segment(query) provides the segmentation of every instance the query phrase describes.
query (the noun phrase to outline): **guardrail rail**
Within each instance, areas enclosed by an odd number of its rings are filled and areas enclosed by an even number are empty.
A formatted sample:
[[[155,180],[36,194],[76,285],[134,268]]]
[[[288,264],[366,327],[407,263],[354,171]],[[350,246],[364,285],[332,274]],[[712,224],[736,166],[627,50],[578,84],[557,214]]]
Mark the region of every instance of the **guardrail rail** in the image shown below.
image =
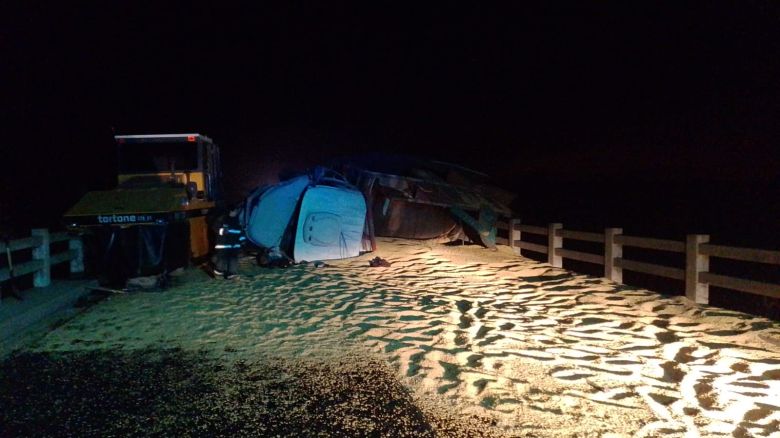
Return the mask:
[[[51,266],[67,262],[69,262],[70,273],[84,273],[84,258],[83,243],[79,237],[70,235],[65,232],[50,233],[48,229],[32,229],[30,237],[16,239],[5,242],[0,241],[0,254],[5,262],[10,253],[11,265],[0,269],[0,282],[6,281],[16,277],[33,274],[33,286],[37,288],[49,286],[51,282]],[[13,262],[13,252],[32,249],[32,259],[17,264]],[[68,241],[68,249],[52,255],[50,248],[51,244]]]
[[[603,266],[605,278],[619,283],[623,282],[623,270],[638,272],[683,281],[687,299],[706,305],[709,301],[709,285],[776,298],[780,298],[780,285],[723,275],[710,271],[710,257],[755,263],[780,265],[780,251],[724,246],[709,243],[710,235],[689,234],[684,242],[680,241],[625,235],[621,228],[606,228],[603,233],[566,230],[561,223],[552,223],[545,227],[522,224],[517,218],[497,222],[497,227],[506,231],[508,238],[498,238],[496,243],[510,245],[518,255],[524,250],[546,255],[549,263],[555,267],[562,267],[564,258]],[[685,268],[656,264],[623,258],[623,247],[631,247],[685,254]],[[584,252],[563,248],[564,239],[604,244],[602,253]],[[547,237],[547,245],[522,240],[524,233]]]

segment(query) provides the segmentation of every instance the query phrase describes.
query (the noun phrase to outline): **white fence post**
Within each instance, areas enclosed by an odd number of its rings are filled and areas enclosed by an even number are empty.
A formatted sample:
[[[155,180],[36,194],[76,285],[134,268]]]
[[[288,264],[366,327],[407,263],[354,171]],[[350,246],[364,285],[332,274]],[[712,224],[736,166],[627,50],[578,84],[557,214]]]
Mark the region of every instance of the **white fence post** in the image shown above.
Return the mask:
[[[557,230],[562,229],[563,225],[560,223],[552,223],[548,225],[548,262],[554,267],[562,267],[562,257],[556,254],[556,249],[562,248],[563,237],[555,235]]]
[[[84,273],[84,260],[83,243],[81,239],[77,237],[72,237],[69,241],[68,245],[69,249],[75,251],[75,256],[70,262],[70,273]]]
[[[604,274],[605,278],[617,283],[622,283],[622,268],[615,266],[615,258],[622,258],[622,245],[615,242],[615,237],[622,234],[623,232],[622,228],[606,228],[604,233],[605,243]]]
[[[33,248],[32,255],[33,260],[38,260],[42,262],[42,267],[33,273],[33,281],[34,287],[44,287],[49,286],[51,282],[50,275],[50,235],[48,229],[32,229],[31,232],[32,236],[41,238],[41,242],[40,246]]]
[[[515,247],[515,240],[521,240],[521,231],[515,229],[516,225],[520,223],[520,220],[513,218],[509,220],[509,226],[508,235],[509,245],[518,256],[520,255],[520,248]]]
[[[709,256],[700,253],[700,244],[709,242],[710,235],[688,235],[686,239],[686,266],[685,285],[686,297],[696,303],[703,304],[708,304],[709,300],[709,284],[700,282],[700,273],[709,271]]]

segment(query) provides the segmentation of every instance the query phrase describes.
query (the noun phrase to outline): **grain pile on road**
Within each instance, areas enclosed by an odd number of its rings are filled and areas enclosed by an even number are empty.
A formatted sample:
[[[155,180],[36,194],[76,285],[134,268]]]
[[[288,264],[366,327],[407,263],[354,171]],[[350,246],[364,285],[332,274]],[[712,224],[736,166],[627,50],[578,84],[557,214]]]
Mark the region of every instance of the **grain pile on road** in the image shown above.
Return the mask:
[[[445,432],[447,436],[488,436],[480,424],[427,417],[414,403],[408,390],[401,385],[387,365],[378,361],[344,357],[328,361],[273,359],[252,363],[236,361],[226,365],[202,352],[185,352],[178,349],[146,351],[95,351],[72,353],[24,353],[4,362],[0,372],[0,436],[116,436],[164,434],[178,436],[192,434],[211,436],[382,436],[432,437]]]
[[[275,430],[288,435],[305,432],[284,425],[307,416],[323,431],[406,433],[473,436],[497,432],[505,436],[767,436],[780,433],[780,324],[763,318],[689,303],[685,300],[577,274],[513,255],[507,247],[493,252],[474,246],[448,246],[385,238],[376,252],[352,259],[266,270],[244,262],[240,278],[232,281],[213,281],[192,269],[163,293],[113,296],[46,334],[16,358],[83,357],[82,369],[93,359],[111,369],[114,354],[139,368],[132,355],[174,349],[189,358],[161,375],[194,391],[189,412],[216,414],[221,430],[233,431],[228,411],[254,426],[235,430],[262,435]],[[104,386],[89,398],[105,392],[132,399],[134,373],[123,378],[119,366],[112,378],[115,388]],[[67,388],[42,384],[26,399],[32,410],[45,410],[48,400]],[[166,422],[184,421],[160,399],[147,413],[165,412]],[[86,410],[58,417],[70,427],[85,420]],[[190,380],[177,377],[175,367],[199,370]],[[33,370],[29,375],[3,379],[8,383],[36,381]],[[268,402],[254,400],[278,386],[280,394]],[[267,379],[250,380],[256,367],[266,367]],[[390,266],[368,267],[374,256],[387,260]],[[78,375],[76,367],[49,367]],[[201,424],[184,422],[176,432]],[[280,409],[285,396],[297,401]],[[268,410],[270,417],[252,417]]]

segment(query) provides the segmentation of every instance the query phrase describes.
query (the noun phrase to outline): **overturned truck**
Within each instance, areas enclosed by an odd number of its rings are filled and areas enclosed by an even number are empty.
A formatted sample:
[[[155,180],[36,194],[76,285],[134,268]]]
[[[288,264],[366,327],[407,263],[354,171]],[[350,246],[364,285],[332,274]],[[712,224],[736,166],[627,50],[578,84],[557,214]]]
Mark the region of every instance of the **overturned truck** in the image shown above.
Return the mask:
[[[301,175],[274,185],[260,187],[251,193],[244,202],[241,214],[241,221],[249,241],[259,247],[271,257],[287,257],[297,262],[348,258],[356,256],[373,247],[366,232],[366,204],[362,194],[340,175],[328,169],[317,167],[309,174]]]
[[[298,176],[274,185],[260,187],[249,195],[243,205],[241,218],[248,240],[272,257],[286,257],[297,262],[348,258],[376,249],[375,236],[397,237],[441,241],[471,240],[490,248],[495,246],[497,218],[512,215],[508,205],[515,196],[488,183],[486,175],[447,163],[383,157],[370,160],[353,159],[334,161],[329,168],[317,168],[310,174]],[[369,167],[379,162],[385,167],[376,170]],[[396,166],[387,167],[395,161]]]

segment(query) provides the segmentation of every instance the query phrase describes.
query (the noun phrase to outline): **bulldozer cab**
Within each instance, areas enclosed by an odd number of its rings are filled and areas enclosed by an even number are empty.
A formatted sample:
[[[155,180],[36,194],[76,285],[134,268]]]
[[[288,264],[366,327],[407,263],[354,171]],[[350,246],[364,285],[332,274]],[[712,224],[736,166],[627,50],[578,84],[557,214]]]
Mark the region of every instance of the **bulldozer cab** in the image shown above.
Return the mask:
[[[186,190],[189,198],[209,202],[213,202],[221,198],[221,182],[219,149],[209,137],[195,133],[189,134],[115,135],[118,158],[118,189],[133,189],[163,187],[180,187]]]

